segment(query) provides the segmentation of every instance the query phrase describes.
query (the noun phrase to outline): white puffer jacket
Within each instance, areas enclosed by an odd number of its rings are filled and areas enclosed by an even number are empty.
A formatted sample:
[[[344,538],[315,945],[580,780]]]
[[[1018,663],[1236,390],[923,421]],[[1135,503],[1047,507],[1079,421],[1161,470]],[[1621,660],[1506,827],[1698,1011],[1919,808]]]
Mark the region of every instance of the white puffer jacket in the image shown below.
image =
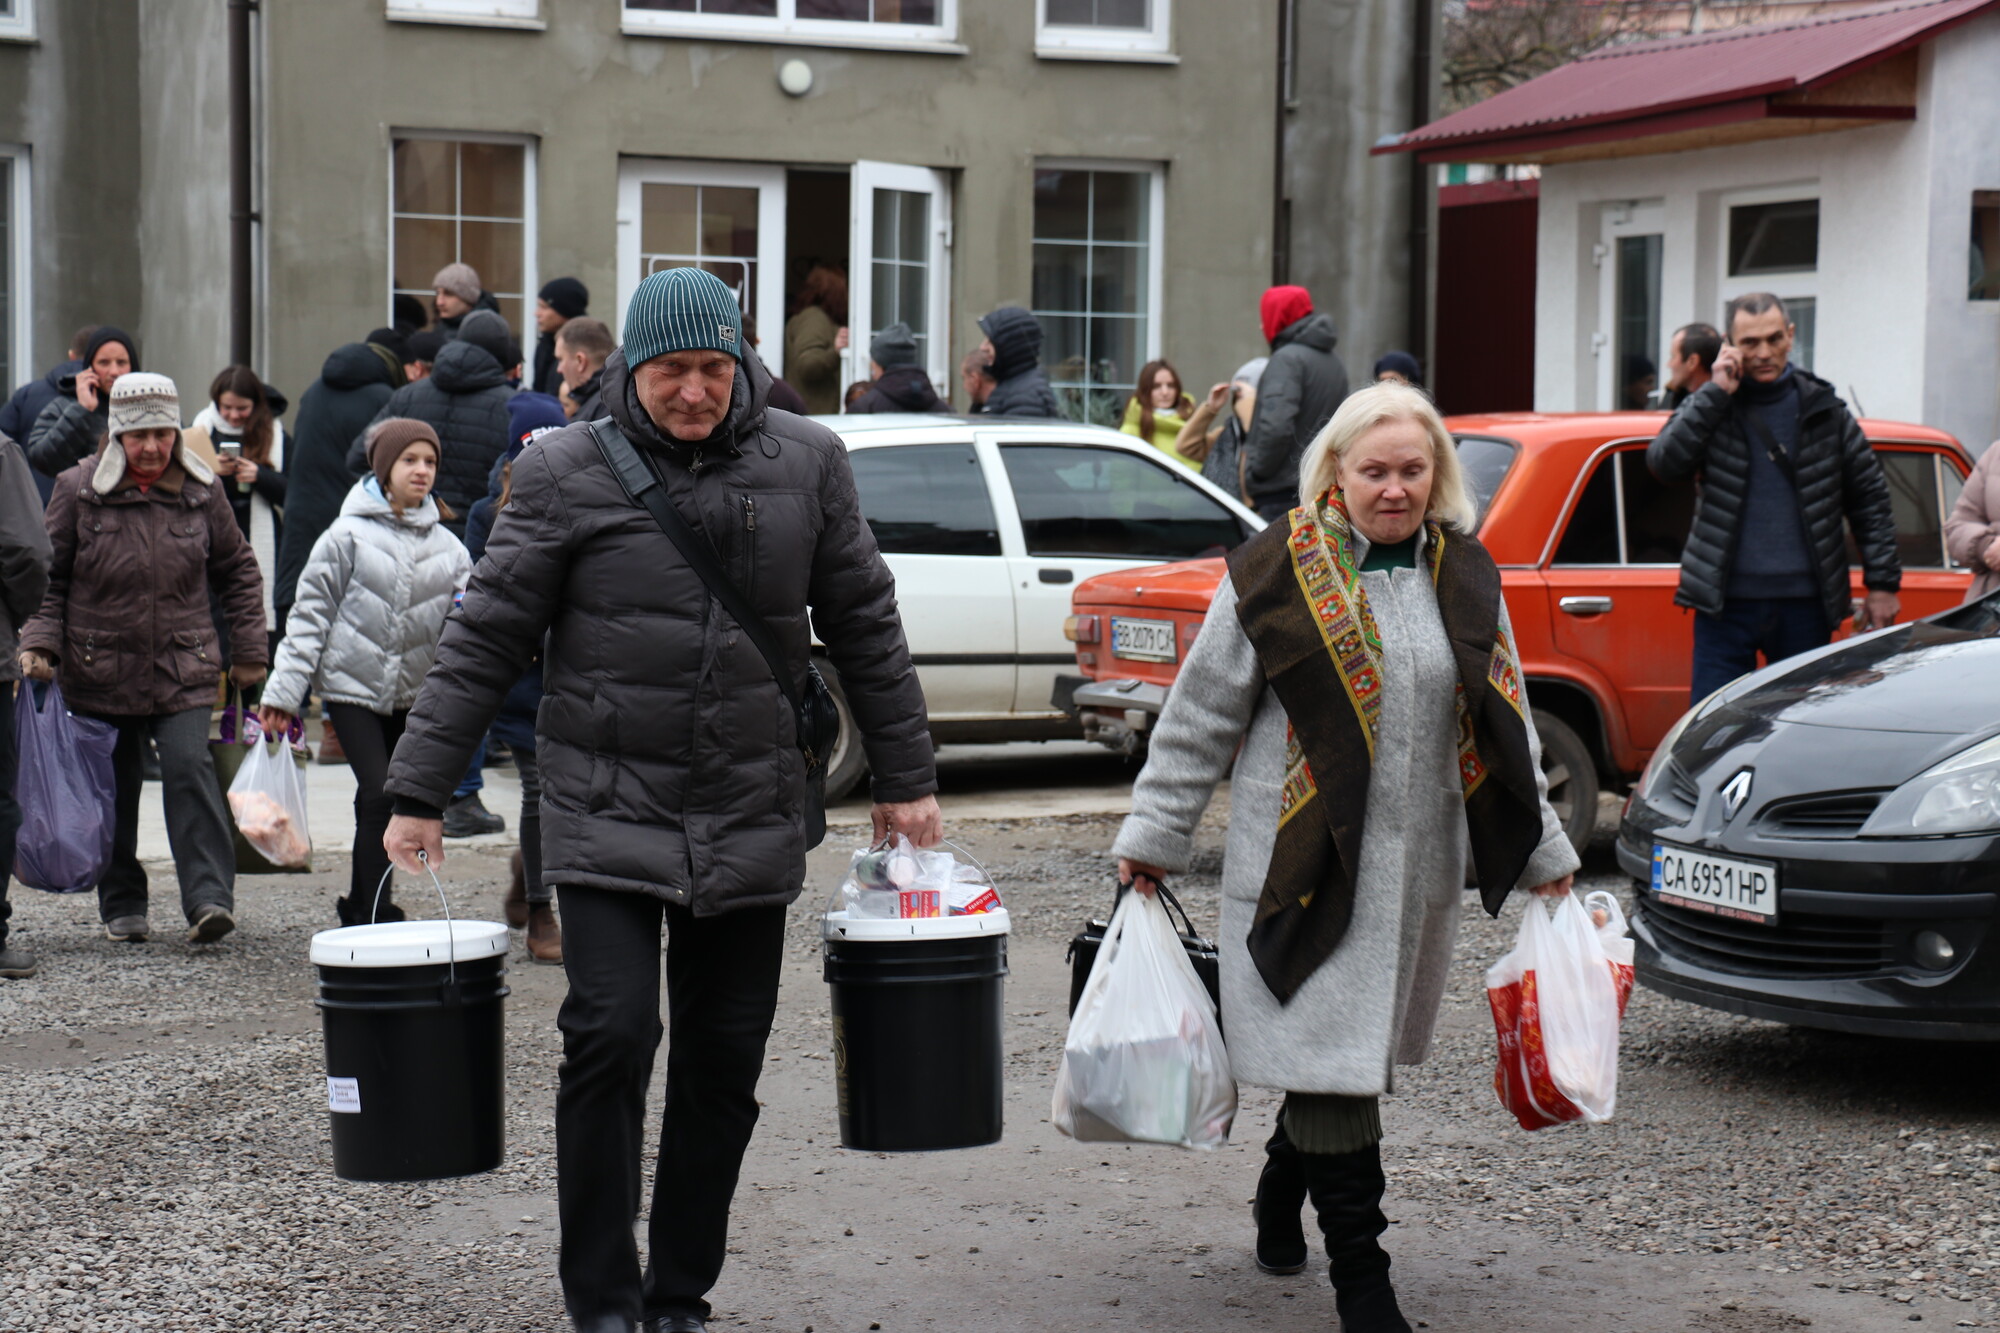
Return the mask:
[[[441,526],[434,499],[397,519],[373,475],[358,481],[345,499],[340,516],[314,546],[300,580],[273,671],[262,696],[265,703],[295,714],[302,710],[309,688],[316,685],[322,700],[358,705],[384,715],[409,707],[432,664],[442,627],[456,596],[467,584],[471,557],[459,539]]]

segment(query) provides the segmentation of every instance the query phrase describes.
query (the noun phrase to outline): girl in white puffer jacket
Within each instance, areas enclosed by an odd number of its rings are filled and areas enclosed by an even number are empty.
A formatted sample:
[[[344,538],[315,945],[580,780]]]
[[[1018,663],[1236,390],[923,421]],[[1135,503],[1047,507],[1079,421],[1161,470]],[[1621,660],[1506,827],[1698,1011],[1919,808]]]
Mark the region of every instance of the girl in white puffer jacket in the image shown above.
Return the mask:
[[[385,890],[374,912],[375,895],[389,865],[382,843],[393,800],[382,790],[389,762],[421,683],[431,667],[445,618],[468,580],[472,561],[463,543],[439,522],[450,516],[432,495],[441,451],[434,429],[422,421],[390,417],[372,427],[366,442],[372,472],[350,490],[338,519],[316,543],[304,568],[263,700],[260,717],[267,732],[278,734],[288,728],[316,687],[356,775],[356,827],[350,892],[335,904],[342,925],[403,918]]]

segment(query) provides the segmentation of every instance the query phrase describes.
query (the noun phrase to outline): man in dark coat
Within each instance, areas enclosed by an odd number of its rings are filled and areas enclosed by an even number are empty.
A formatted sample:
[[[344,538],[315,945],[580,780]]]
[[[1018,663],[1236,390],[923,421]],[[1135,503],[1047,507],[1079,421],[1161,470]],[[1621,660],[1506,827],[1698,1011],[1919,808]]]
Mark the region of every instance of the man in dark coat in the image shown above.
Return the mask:
[[[1314,312],[1309,291],[1296,285],[1268,288],[1260,302],[1261,324],[1272,352],[1259,382],[1254,415],[1244,447],[1244,490],[1261,517],[1276,520],[1298,504],[1299,462],[1306,448],[1349,393],[1348,373],[1335,351],[1337,332],[1332,316]]]
[[[775,1009],[784,948],[784,911],[805,885],[805,760],[771,667],[647,511],[628,497],[585,422],[541,438],[515,462],[511,493],[411,714],[386,784],[397,805],[385,845],[405,870],[442,858],[442,807],[505,696],[539,650],[545,667],[539,738],[546,882],[559,886],[569,993],[559,1018],[565,1042],[557,1109],[561,1274],[569,1315],[587,1333],[704,1329],[709,1291],[723,1264],[730,1200],[758,1109],[755,1090]],[[874,826],[931,846],[942,837],[926,712],[896,607],[893,580],[864,521],[844,445],[822,424],[765,408],[771,375],[743,340],[734,294],[714,275],[687,267],[650,274],[628,308],[624,345],[603,372],[608,413],[687,524],[713,543],[726,574],[766,621],[794,686],[803,691],[815,632],[838,672],[874,776]],[[644,1281],[633,1236],[646,1091],[659,1038],[660,936],[665,921],[672,1040]]]
[[[587,314],[589,294],[583,283],[574,277],[560,277],[551,280],[542,287],[536,303],[535,318],[538,335],[530,377],[524,387],[551,396],[559,395],[562,385],[558,364],[558,339],[560,331],[569,322]]]
[[[1847,530],[1860,550],[1866,596],[1860,628],[1888,626],[1898,616],[1901,570],[1890,496],[1879,462],[1852,415],[1827,382],[1789,363],[1795,332],[1781,300],[1771,293],[1752,293],[1731,303],[1729,342],[1715,358],[1711,379],[1684,402],[1648,448],[1647,464],[1663,481],[1699,480],[1695,514],[1684,551],[1675,602],[1695,610],[1692,697],[1696,702],[1756,667],[1759,654],[1772,663],[1825,644],[1852,610]]]
[[[343,344],[327,357],[320,376],[302,395],[288,457],[289,477],[284,523],[273,582],[274,611],[281,633],[293,602],[297,582],[315,543],[338,516],[351,487],[362,476],[347,465],[349,447],[404,382],[399,350],[378,342]]]
[[[981,349],[987,356],[987,375],[995,382],[982,408],[985,414],[1027,417],[1061,418],[1060,408],[1039,361],[1044,332],[1032,312],[1016,307],[1001,307],[980,318],[979,326],[986,337]]]
[[[433,281],[436,330],[449,338],[458,336],[465,318],[476,311],[483,310],[499,314],[498,299],[485,290],[477,271],[466,263],[452,263],[439,270]]]
[[[855,413],[907,412],[924,413],[940,411],[940,401],[924,367],[913,332],[906,323],[898,321],[879,331],[870,344],[871,373],[874,383],[848,411]]]
[[[506,360],[515,350],[512,337],[500,316],[488,311],[474,311],[464,319],[458,338],[443,345],[428,377],[395,391],[373,420],[407,416],[428,423],[439,436],[442,452],[433,494],[455,513],[444,525],[462,540],[469,507],[486,493],[489,472],[508,445],[507,403],[514,393],[506,381]],[[352,441],[346,462],[357,478],[367,466],[364,432]]]
[[[74,376],[85,367],[84,352],[99,327],[91,324],[76,331],[70,342],[66,360],[53,368],[43,377],[31,380],[19,386],[0,409],[0,433],[25,448],[29,432],[43,409],[56,398],[63,395],[63,381]],[[53,477],[30,467],[29,471],[42,502],[45,507],[53,486]]]
[[[601,385],[603,366],[617,347],[608,325],[594,318],[581,317],[567,323],[557,336],[556,343],[560,380],[575,407],[572,419],[586,421],[599,419],[606,414]]]

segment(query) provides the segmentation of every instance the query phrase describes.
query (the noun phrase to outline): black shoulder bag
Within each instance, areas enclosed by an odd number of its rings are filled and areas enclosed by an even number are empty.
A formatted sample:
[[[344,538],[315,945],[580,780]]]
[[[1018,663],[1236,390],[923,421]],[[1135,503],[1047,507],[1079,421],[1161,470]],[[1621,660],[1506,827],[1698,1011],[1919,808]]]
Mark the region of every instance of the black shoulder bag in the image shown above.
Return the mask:
[[[604,417],[588,426],[598,448],[628,496],[647,511],[705,585],[765,659],[780,692],[795,714],[798,744],[806,763],[806,798],[803,814],[807,848],[817,847],[824,839],[826,762],[840,736],[840,718],[829,689],[815,665],[807,664],[807,697],[802,700],[793,685],[785,658],[766,623],[728,578],[711,543],[689,525],[666,494],[665,487],[614,421]]]
[[[1196,932],[1185,909],[1163,882],[1157,888],[1162,901],[1168,905],[1170,919],[1178,913],[1181,926],[1179,934],[1183,947],[1210,997],[1220,1010],[1219,979],[1219,953],[1214,943]],[[1108,929],[1108,920],[1091,919],[1071,940],[1065,955],[1072,972],[1068,1012],[1073,1016]],[[1130,882],[1122,881],[1117,884],[1113,911],[1132,886]]]

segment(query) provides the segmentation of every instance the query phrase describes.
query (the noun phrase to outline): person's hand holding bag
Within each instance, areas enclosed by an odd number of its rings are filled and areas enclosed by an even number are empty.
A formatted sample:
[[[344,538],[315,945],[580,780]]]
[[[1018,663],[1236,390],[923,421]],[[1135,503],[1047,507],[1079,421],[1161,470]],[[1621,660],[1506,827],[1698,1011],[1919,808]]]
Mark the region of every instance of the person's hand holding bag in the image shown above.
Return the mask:
[[[34,649],[25,649],[19,655],[18,663],[23,674],[29,680],[44,682],[54,680],[56,661],[47,653]]]

